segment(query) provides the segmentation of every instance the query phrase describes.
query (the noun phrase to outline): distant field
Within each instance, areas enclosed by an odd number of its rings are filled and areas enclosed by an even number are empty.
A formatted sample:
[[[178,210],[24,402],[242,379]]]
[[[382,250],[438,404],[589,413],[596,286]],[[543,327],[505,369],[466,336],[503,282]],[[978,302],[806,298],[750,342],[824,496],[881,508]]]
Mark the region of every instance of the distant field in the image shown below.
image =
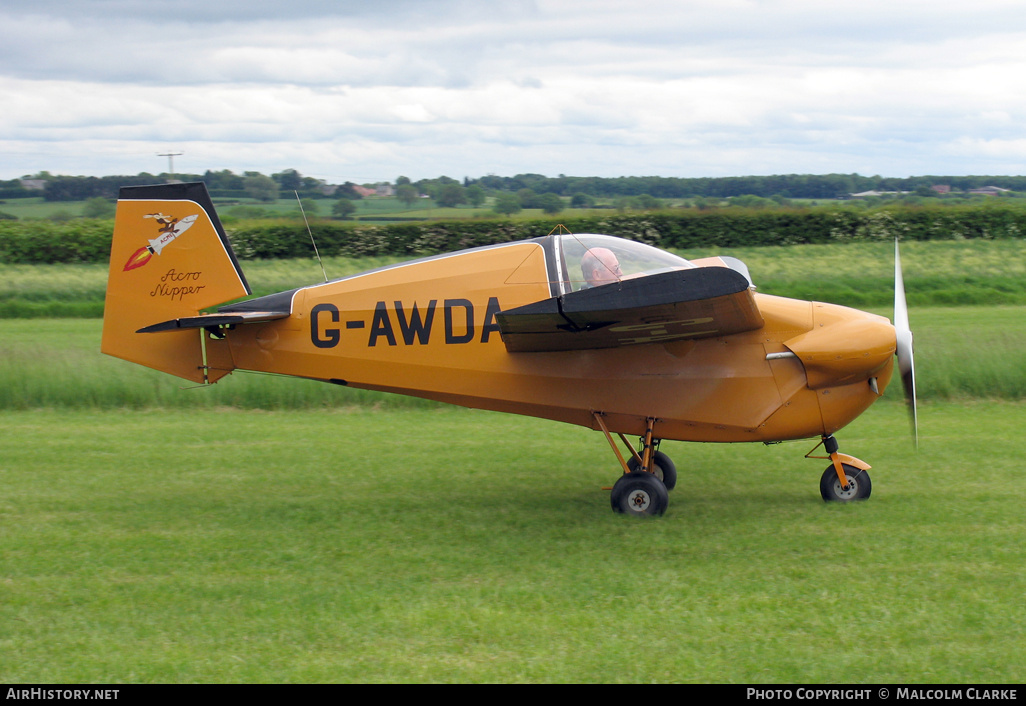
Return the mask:
[[[647,522],[612,514],[605,489],[615,477],[615,462],[599,433],[539,420],[457,409],[353,412],[0,411],[0,522],[0,683],[477,682],[823,684],[1014,684],[1022,682],[1022,627],[1026,622],[1026,527],[1021,469],[1026,408],[1020,403],[925,404],[920,453],[912,451],[900,405],[877,405],[839,435],[843,449],[873,464],[874,497],[861,505],[825,505],[818,494],[822,463],[801,458],[812,444],[663,444],[683,473],[665,517]]]
[[[74,217],[80,216],[85,203],[84,201],[74,202],[47,202],[41,197],[34,198],[8,199],[0,203],[0,211],[20,219],[33,218],[49,218],[59,213],[66,213]]]
[[[493,216],[490,203],[476,209],[468,205],[452,208],[440,208],[427,198],[411,205],[407,205],[393,197],[375,197],[357,200],[353,202],[356,207],[355,218],[366,217],[377,218],[393,216],[398,218],[431,219],[457,219]],[[60,214],[69,217],[80,217],[85,207],[85,201],[47,202],[41,197],[20,199],[8,199],[0,203],[0,211],[20,219],[41,218],[51,218]],[[291,195],[270,203],[261,202],[254,199],[242,199],[232,200],[216,199],[215,204],[220,215],[228,221],[234,219],[233,209],[237,206],[260,209],[271,216],[301,216],[298,202]],[[309,218],[331,218],[334,199],[315,199],[313,209],[306,212]],[[541,213],[540,209],[524,210],[519,217],[536,216]]]
[[[444,208],[436,206],[430,199],[424,199],[407,206],[396,198],[382,197],[374,197],[352,201],[357,210],[349,218],[356,220],[369,217],[373,220],[386,219],[393,217],[397,219],[438,219],[455,220],[485,216],[494,217],[489,204],[476,209],[468,205]],[[272,215],[301,217],[299,206],[294,198],[282,198],[270,205],[252,200],[245,200],[241,205],[259,208]],[[304,207],[308,218],[331,218],[334,199],[317,199],[307,203],[313,208]],[[229,221],[234,217],[232,205],[216,203],[218,213]],[[540,209],[533,212],[540,213]]]

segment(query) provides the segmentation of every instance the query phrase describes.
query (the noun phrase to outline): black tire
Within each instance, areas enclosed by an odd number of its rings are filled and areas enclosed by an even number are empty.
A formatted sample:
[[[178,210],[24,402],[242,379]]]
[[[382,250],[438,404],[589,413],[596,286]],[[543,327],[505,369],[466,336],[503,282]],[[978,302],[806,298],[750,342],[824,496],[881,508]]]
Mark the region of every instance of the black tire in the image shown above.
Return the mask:
[[[663,482],[650,473],[642,471],[636,471],[620,477],[614,486],[611,493],[611,505],[614,512],[637,516],[653,516],[662,515],[668,507],[668,492]]]
[[[675,488],[677,481],[677,471],[673,462],[665,453],[658,451],[654,455],[653,461],[654,471],[654,475],[661,480],[668,491]],[[632,454],[628,462],[628,467],[631,472],[638,471],[641,465]]]
[[[820,488],[823,499],[828,502],[850,502],[864,500],[869,498],[872,490],[872,485],[868,472],[843,463],[843,468],[849,484],[848,490],[843,490],[835,469],[833,465],[828,466],[821,477]]]

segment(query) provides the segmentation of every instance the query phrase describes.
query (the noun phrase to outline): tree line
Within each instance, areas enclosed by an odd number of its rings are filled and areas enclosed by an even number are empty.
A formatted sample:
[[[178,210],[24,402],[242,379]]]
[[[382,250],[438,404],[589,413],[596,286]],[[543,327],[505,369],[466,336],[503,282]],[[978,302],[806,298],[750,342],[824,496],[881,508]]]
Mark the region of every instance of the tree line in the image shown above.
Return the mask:
[[[935,186],[947,186],[958,192],[991,185],[1019,192],[1026,192],[1026,176],[955,176],[931,175],[900,178],[849,174],[799,174],[697,178],[642,176],[602,177],[546,176],[538,174],[522,174],[510,177],[489,176],[459,180],[445,176],[414,181],[400,175],[390,186],[392,195],[411,202],[422,195],[453,205],[472,203],[489,195],[496,196],[530,192],[540,197],[551,195],[563,198],[608,198],[645,196],[662,199],[685,198],[727,198],[745,196],[784,199],[836,199],[867,191],[894,192],[924,192]],[[333,186],[322,180],[302,175],[294,168],[267,176],[258,172],[207,171],[201,174],[177,174],[173,177],[182,181],[203,181],[213,195],[224,198],[253,198],[264,201],[275,201],[280,194],[290,195],[295,191],[305,198],[362,199],[361,186],[350,182]],[[27,178],[44,182],[43,197],[48,201],[82,201],[94,198],[117,199],[119,187],[162,183],[173,175],[142,173],[132,176],[61,176],[42,172]],[[0,181],[0,199],[39,196],[39,191],[24,187],[21,179]]]

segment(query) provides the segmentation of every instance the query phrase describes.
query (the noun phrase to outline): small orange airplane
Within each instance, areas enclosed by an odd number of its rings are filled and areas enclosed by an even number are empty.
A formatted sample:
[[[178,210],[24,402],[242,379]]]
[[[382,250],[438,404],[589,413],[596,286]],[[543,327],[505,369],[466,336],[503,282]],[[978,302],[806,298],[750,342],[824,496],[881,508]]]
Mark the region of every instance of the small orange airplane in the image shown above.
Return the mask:
[[[834,435],[882,395],[898,361],[915,429],[915,396],[912,345],[897,247],[895,254],[895,321],[845,307],[757,294],[745,264],[729,256],[690,261],[645,244],[602,235],[560,234],[424,258],[339,279],[205,310],[252,294],[203,183],[122,188],[118,202],[105,307],[102,352],[194,381],[211,385],[236,369],[281,374],[566,422],[602,431],[623,470],[610,495],[613,510],[632,515],[662,515],[677,478],[676,467],[659,446],[662,439],[703,442],[821,440],[805,457],[830,459],[819,486],[824,500],[846,502],[870,497],[869,464],[839,451]],[[626,435],[640,437],[636,448]],[[826,456],[811,455],[822,445]]]

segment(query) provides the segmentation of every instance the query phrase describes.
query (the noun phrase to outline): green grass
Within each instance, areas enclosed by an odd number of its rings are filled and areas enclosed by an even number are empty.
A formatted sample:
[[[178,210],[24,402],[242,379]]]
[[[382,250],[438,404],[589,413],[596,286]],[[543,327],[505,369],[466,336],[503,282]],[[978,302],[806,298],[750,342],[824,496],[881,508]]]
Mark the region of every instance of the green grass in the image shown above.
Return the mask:
[[[696,258],[714,255],[731,255],[745,262],[759,291],[795,298],[823,301],[859,307],[879,307],[893,303],[894,245],[886,242],[845,244],[776,246],[763,248],[705,249],[682,253],[685,257]],[[1026,305],[1026,240],[958,241],[909,241],[901,244],[901,256],[909,306],[953,306],[999,304]]]
[[[847,244],[680,251],[681,255],[693,259],[719,254],[736,256],[747,264],[759,291],[784,296],[837,303],[863,308],[888,306],[893,300],[893,245],[886,243],[853,243]],[[910,307],[1026,304],[1026,240],[976,241],[905,242],[902,258]],[[65,317],[101,317],[108,268],[104,265],[0,265],[0,318]],[[314,259],[244,261],[243,268],[256,296],[323,281],[321,267]],[[324,268],[329,278],[336,278],[402,261],[402,257],[351,258],[333,257],[324,259]]]
[[[0,203],[0,212],[6,213],[19,219],[50,218],[58,214],[69,214],[74,217],[80,216],[86,201],[64,202],[47,202],[42,196],[36,197],[13,199],[7,199]]]
[[[95,319],[0,319],[0,409],[16,410],[43,407],[75,409],[152,408],[195,409],[199,408],[320,409],[370,405],[389,408],[430,407],[433,403],[412,398],[351,389],[304,380],[237,372],[210,387],[196,388],[180,379],[99,353],[101,322]],[[1015,400],[1026,399],[1026,332],[1020,307],[996,306],[913,309],[910,322],[915,333],[918,394],[921,400],[992,398]],[[887,398],[901,399],[897,381],[887,390]],[[875,311],[890,316],[890,310]]]
[[[873,498],[857,505],[825,505],[817,485],[825,462],[802,459],[812,442],[764,445],[663,443],[682,475],[666,516],[646,523],[611,513],[608,490],[617,465],[600,433],[541,420],[473,411],[305,381],[237,373],[206,389],[181,389],[189,383],[99,354],[98,319],[0,319],[0,664],[0,683],[414,682],[1019,683],[1026,608],[1026,534],[1019,460],[1026,451],[1026,335],[1021,306],[912,307],[920,393],[920,452],[912,452],[897,382],[882,401],[837,435],[843,450],[872,464]],[[825,278],[825,288],[863,280],[874,301],[889,284],[890,247],[861,244],[830,249],[769,249],[741,254],[763,292],[788,279]],[[925,278],[1022,276],[1022,244],[911,244],[903,250],[909,287]],[[75,302],[102,292],[105,267],[17,268],[0,268],[1,299]],[[255,287],[277,290],[321,279],[315,261],[245,263]],[[381,263],[327,262],[332,278]]]
[[[102,317],[108,270],[107,264],[63,264],[41,265],[0,264],[0,319],[56,317],[97,318]],[[323,281],[321,266],[313,258],[298,260],[260,260],[243,262],[243,268],[256,297]],[[339,278],[402,261],[401,257],[375,257],[359,258],[329,257],[322,260],[329,278]]]
[[[615,462],[600,434],[544,421],[464,410],[337,413],[58,411],[0,412],[5,432],[0,439],[0,555],[0,680],[7,683],[382,682],[1015,683],[1021,681],[1026,493],[1019,481],[1026,407],[1012,403],[928,404],[922,411],[922,451],[912,453],[899,405],[878,405],[840,435],[842,449],[873,463],[874,497],[859,505],[825,505],[816,490],[823,462],[803,460],[806,446],[663,444],[683,473],[666,516],[647,523],[612,514],[604,486],[615,478]]]
[[[993,397],[1008,399],[1026,399],[1026,325],[1023,320],[1024,307],[991,306],[987,307],[937,308],[910,312],[910,322],[914,335],[917,383],[923,399],[947,399]]]
[[[268,409],[321,409],[357,406],[401,408],[439,406],[435,403],[412,398],[353,389],[300,379],[242,372],[233,374],[216,385],[202,387],[169,375],[104,355],[99,352],[102,322],[95,319],[37,319],[33,320],[0,320],[0,409],[29,409],[43,407],[75,409],[114,409],[121,408],[216,409],[226,407]]]

